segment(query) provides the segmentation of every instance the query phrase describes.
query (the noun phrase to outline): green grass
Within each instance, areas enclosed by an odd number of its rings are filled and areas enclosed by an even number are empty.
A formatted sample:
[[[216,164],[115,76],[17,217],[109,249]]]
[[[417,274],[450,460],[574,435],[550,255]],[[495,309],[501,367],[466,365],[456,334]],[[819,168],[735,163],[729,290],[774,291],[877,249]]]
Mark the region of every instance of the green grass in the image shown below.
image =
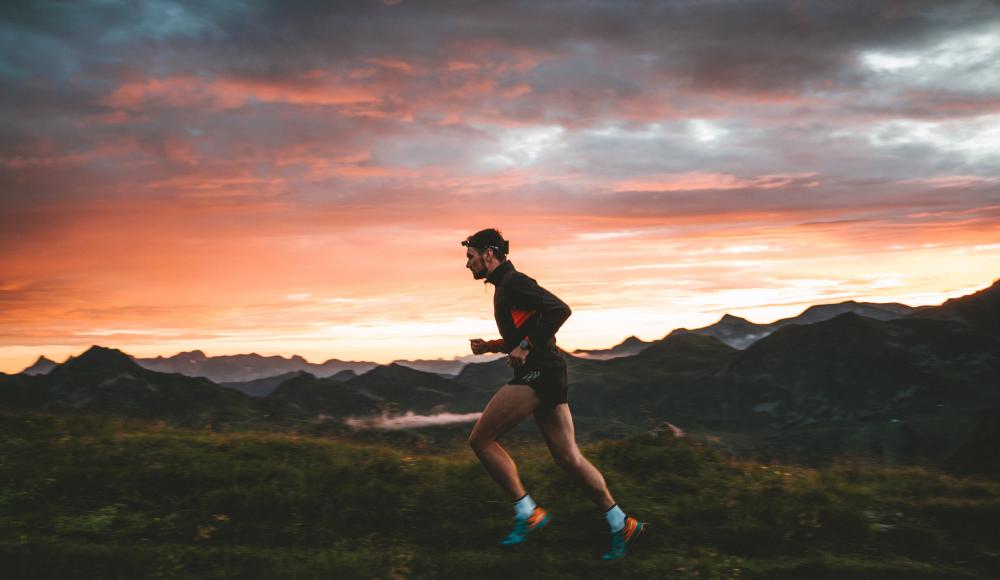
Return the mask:
[[[362,443],[342,438],[251,431],[222,433],[100,417],[0,413],[0,558],[4,578],[606,578],[628,574],[659,578],[856,578],[891,579],[1000,577],[1000,482],[956,477],[926,468],[892,468],[844,460],[823,469],[735,460],[719,451],[662,433],[585,444],[583,453],[600,468],[622,508],[652,524],[644,543],[621,562],[601,562],[608,538],[604,517],[548,455],[543,443],[520,438],[510,446],[528,490],[553,514],[553,524],[527,544],[511,549],[496,544],[511,524],[511,505],[468,449]]]

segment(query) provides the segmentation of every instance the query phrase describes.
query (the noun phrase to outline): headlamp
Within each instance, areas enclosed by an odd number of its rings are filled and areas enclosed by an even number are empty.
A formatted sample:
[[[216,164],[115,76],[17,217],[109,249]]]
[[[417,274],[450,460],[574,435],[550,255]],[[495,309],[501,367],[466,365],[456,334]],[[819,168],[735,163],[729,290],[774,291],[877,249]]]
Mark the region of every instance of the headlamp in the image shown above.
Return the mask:
[[[494,244],[486,245],[481,247],[471,244],[469,240],[465,240],[460,243],[464,247],[472,247],[477,249],[481,251],[490,248],[494,249],[498,253],[505,255],[509,253],[509,241],[504,240],[502,246]]]

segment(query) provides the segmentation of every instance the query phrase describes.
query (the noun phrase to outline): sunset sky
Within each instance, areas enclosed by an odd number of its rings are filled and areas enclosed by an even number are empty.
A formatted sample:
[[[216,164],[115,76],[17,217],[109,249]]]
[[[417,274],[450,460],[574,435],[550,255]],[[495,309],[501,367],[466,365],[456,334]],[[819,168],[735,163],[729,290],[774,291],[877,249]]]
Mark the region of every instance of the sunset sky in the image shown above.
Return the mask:
[[[59,362],[97,343],[143,357],[200,349],[210,355],[256,353],[377,361],[466,355],[469,337],[496,338],[491,288],[471,278],[460,241],[478,229],[497,226],[511,242],[511,261],[574,309],[557,338],[565,349],[610,347],[627,337],[661,338],[674,328],[706,326],[728,312],[761,323],[797,314],[810,305],[848,300],[933,304],[989,286],[1000,274],[1000,5],[990,1],[593,1],[123,2],[3,2],[0,17],[0,372],[18,372],[43,354]]]

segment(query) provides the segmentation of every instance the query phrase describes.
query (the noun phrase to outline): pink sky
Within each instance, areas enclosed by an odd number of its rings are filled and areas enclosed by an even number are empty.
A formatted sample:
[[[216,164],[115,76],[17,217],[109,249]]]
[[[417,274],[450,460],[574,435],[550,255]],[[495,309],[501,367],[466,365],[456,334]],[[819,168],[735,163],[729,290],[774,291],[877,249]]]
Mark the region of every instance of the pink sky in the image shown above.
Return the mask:
[[[674,328],[706,326],[728,312],[760,323],[796,314],[812,304],[855,300],[933,304],[989,286],[1000,274],[1000,78],[991,64],[1000,59],[1000,15],[989,3],[969,1],[962,12],[902,1],[827,8],[775,1],[728,8],[710,2],[660,7],[564,2],[551,5],[477,6],[462,13],[402,3],[365,2],[305,11],[281,3],[215,8],[140,2],[123,15],[98,6],[30,8],[3,23],[0,178],[0,372],[18,372],[43,354],[60,361],[97,343],[143,357],[200,349],[211,355],[249,353],[385,361],[465,355],[470,336],[495,337],[490,290],[471,279],[459,241],[482,227],[499,227],[511,241],[511,261],[574,308],[558,339],[564,349],[609,347],[627,337],[660,338]]]

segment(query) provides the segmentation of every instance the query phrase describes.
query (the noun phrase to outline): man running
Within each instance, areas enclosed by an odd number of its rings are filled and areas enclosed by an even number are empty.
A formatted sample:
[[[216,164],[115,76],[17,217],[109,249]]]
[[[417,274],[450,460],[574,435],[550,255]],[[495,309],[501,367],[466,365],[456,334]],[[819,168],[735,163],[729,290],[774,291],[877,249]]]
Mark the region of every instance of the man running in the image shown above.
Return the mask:
[[[467,248],[467,265],[475,278],[495,285],[494,314],[502,338],[496,340],[470,339],[472,352],[478,354],[493,352],[509,353],[508,362],[514,369],[514,378],[496,391],[471,431],[468,443],[492,477],[514,501],[515,521],[513,530],[500,542],[505,545],[520,544],[530,534],[545,527],[550,521],[550,515],[534,502],[520,481],[515,463],[497,440],[532,413],[556,463],[576,478],[590,497],[604,512],[611,531],[611,549],[602,556],[605,561],[624,557],[627,546],[643,532],[646,524],[626,515],[611,497],[602,474],[581,454],[577,446],[572,418],[567,401],[567,365],[555,344],[554,335],[571,313],[570,308],[556,296],[539,286],[535,280],[517,271],[507,258],[509,244],[497,229],[485,229],[469,237],[461,244]]]

